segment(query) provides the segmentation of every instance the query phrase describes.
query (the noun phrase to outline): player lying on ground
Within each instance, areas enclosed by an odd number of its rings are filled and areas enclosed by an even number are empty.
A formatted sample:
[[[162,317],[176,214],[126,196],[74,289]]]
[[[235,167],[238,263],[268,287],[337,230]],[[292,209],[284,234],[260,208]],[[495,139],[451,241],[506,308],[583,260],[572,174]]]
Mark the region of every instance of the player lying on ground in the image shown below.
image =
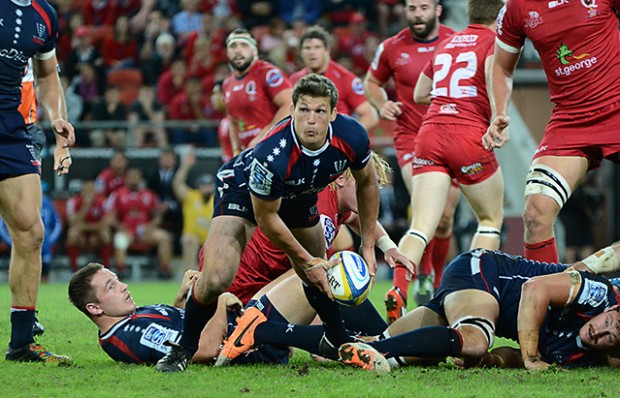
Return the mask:
[[[427,305],[417,308],[395,323],[382,335],[384,339],[371,344],[376,350],[385,354],[391,364],[426,364],[444,359],[448,356],[461,357],[465,364],[475,365],[481,362],[486,365],[525,366],[528,370],[545,369],[552,363],[565,367],[598,366],[604,365],[617,366],[620,355],[620,316],[618,304],[619,299],[608,279],[598,274],[619,271],[620,241],[571,266],[541,263],[493,251],[479,249],[460,255],[447,268],[439,290]],[[521,359],[512,355],[510,350],[491,356],[486,352],[493,344],[495,336],[508,338],[520,343]],[[355,365],[356,360],[348,360],[345,355],[356,346],[352,343],[340,346],[340,360]]]

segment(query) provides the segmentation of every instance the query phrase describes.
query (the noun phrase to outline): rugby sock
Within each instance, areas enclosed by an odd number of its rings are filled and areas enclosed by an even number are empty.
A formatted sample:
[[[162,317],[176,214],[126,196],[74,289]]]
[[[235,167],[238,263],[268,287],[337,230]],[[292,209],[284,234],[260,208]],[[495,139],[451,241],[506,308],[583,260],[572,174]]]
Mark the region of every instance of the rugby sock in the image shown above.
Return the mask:
[[[69,258],[69,262],[71,270],[75,273],[78,269],[78,262],[77,264],[79,254],[79,250],[77,247],[71,246],[72,247],[67,247],[67,254]]]
[[[113,252],[113,249],[112,245],[103,245],[100,250],[100,254],[103,265],[107,268],[109,268],[110,263]]]
[[[410,272],[404,266],[397,264],[393,270],[393,286],[399,288],[402,295],[405,300],[407,300],[409,286],[412,280],[412,276]]]
[[[387,329],[388,325],[379,313],[370,300],[365,300],[361,305],[348,307],[346,306],[341,306],[341,313],[346,329],[365,335],[372,336],[381,334]]]
[[[428,326],[382,340],[367,343],[380,352],[387,358],[404,356],[425,357],[433,357],[460,356],[462,349],[462,336],[458,331],[452,328],[444,326]]]
[[[428,244],[425,249],[422,257],[420,261],[418,272],[422,275],[431,275],[433,268],[433,256],[432,254],[434,249],[435,238],[432,238]]]
[[[35,315],[35,307],[24,307],[10,306],[11,330],[11,337],[10,344],[12,348],[17,349],[30,343],[34,342],[33,331],[33,327]]]
[[[548,263],[558,263],[559,259],[557,246],[555,236],[549,239],[541,242],[528,244],[524,242],[524,257],[531,260]]]
[[[324,328],[319,325],[310,326],[302,325],[297,325],[268,321],[257,326],[254,332],[254,338],[255,346],[262,344],[271,344],[279,346],[289,346],[301,349],[317,355],[322,355],[319,351],[319,343],[324,333]]]
[[[444,267],[445,266],[450,247],[451,242],[452,234],[451,234],[444,238],[435,237],[433,238],[432,259],[433,267],[435,272],[434,285],[435,290],[439,288]]]
[[[340,310],[340,305],[334,301],[332,301],[317,288],[308,286],[304,282],[303,286],[305,295],[308,301],[318,314],[323,322],[326,337],[332,345],[337,347],[346,342],[351,340],[349,333],[345,329]]]
[[[186,302],[184,322],[184,331],[179,343],[188,353],[193,354],[197,351],[200,335],[205,325],[212,317],[214,315],[217,308],[217,301],[207,304],[199,303],[194,296],[192,287],[192,294],[190,294]]]

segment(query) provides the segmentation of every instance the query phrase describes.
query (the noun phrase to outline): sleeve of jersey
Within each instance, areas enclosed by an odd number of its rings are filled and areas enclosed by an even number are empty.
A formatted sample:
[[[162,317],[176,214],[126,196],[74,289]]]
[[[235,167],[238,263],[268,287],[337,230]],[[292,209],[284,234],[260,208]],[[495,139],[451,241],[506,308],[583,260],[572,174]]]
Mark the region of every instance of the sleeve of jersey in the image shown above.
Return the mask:
[[[348,89],[347,102],[351,110],[355,110],[359,106],[366,101],[363,84],[361,79],[357,77],[352,79],[348,79]]]
[[[274,97],[283,90],[293,87],[290,81],[279,68],[274,67],[266,70],[264,74],[264,79],[266,89],[272,99]]]
[[[283,196],[284,186],[284,172],[286,171],[287,163],[282,161],[285,157],[281,155],[274,161],[271,152],[266,153],[265,149],[269,149],[269,145],[266,145],[271,141],[266,141],[253,149],[253,158],[250,167],[250,172],[248,182],[249,189],[252,194],[262,199],[270,200],[274,200]],[[279,172],[281,168],[284,168],[283,172]]]
[[[59,31],[58,18],[54,8],[48,5],[48,6],[44,8],[45,12],[46,12],[50,22],[50,31],[47,38],[45,42],[36,55],[36,58],[43,60],[51,58],[55,53],[56,44],[58,36]]]
[[[433,67],[434,57],[428,61],[425,66],[422,72],[424,75],[431,79],[433,79]]]
[[[360,170],[364,168],[370,160],[371,154],[370,142],[369,137],[366,131],[361,124],[355,121],[353,125],[354,134],[352,134],[352,137],[356,137],[350,140],[350,144],[355,154],[355,158],[352,162],[350,167],[355,170]]]
[[[576,299],[573,303],[573,307],[579,311],[587,314],[594,315],[599,314],[612,305],[617,304],[614,291],[604,277],[584,272],[580,272],[582,283]]]
[[[497,35],[496,42],[499,47],[510,53],[518,53],[523,46],[525,41],[525,35],[522,28],[523,24],[522,19],[520,16],[519,1],[513,0],[508,0],[505,6],[500,11],[497,18]]]
[[[385,42],[382,42],[378,47],[373,60],[369,69],[370,74],[376,79],[381,82],[386,82],[390,78],[391,72],[389,65],[389,62],[385,53]]]

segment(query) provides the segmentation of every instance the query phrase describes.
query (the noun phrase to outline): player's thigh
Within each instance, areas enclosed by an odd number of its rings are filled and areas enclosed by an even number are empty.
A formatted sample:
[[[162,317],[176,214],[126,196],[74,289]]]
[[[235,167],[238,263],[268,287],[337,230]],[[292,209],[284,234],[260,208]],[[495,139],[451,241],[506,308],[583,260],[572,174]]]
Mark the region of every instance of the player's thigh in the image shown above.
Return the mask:
[[[311,227],[305,228],[291,228],[291,232],[303,247],[314,257],[324,257],[326,252],[326,245],[324,232],[320,222]]]
[[[232,216],[219,216],[212,220],[210,226],[210,232],[205,243],[203,265],[203,272],[209,277],[219,275],[225,278],[231,282],[238,267],[241,255],[247,242],[248,230],[253,230],[255,226],[248,221],[240,217]]]
[[[479,183],[471,185],[460,185],[461,190],[467,199],[473,210],[478,220],[492,221],[496,223],[501,223],[503,216],[503,209],[504,181],[501,169],[498,168],[489,178]]]
[[[583,180],[589,168],[589,161],[586,157],[572,156],[542,156],[533,160],[526,182],[526,199],[530,196],[544,196],[550,198],[554,196],[553,191],[558,192],[561,200],[565,202]],[[536,172],[536,167],[540,165],[546,170]],[[536,193],[540,193],[540,195],[533,195]],[[537,183],[542,180],[543,183]]]
[[[316,314],[315,310],[309,304],[304,293],[301,280],[292,270],[276,280],[280,280],[272,289],[267,292],[267,296],[272,304],[289,323],[296,324],[310,324]]]
[[[487,319],[495,324],[499,316],[499,304],[493,295],[487,292],[475,289],[467,289],[450,293],[445,297],[443,305],[447,320],[451,325],[463,318],[470,317],[478,317]]]
[[[0,214],[5,221],[9,230],[13,232],[28,231],[40,224],[42,231],[41,210],[42,196],[40,178],[38,174],[27,174],[4,179],[0,181]]]
[[[403,181],[409,193],[411,193],[412,185],[412,166],[411,162],[406,162],[408,163],[403,164],[400,170]]]
[[[411,198],[412,216],[412,227],[425,232],[428,236],[432,236],[442,216],[447,200],[451,183],[451,176],[442,172],[432,171],[414,175]]]
[[[388,329],[390,336],[394,336],[400,334],[426,326],[446,326],[447,322],[444,317],[432,310],[424,306],[420,306],[409,312],[390,325]]]

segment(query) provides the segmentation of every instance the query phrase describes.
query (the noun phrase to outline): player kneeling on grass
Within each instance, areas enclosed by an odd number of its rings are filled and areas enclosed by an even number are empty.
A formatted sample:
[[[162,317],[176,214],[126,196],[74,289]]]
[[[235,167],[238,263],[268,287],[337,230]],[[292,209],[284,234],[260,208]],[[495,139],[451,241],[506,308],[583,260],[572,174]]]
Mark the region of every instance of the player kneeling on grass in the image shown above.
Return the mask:
[[[375,350],[386,354],[391,364],[426,364],[439,361],[449,356],[463,358],[459,363],[469,366],[491,366],[524,367],[530,370],[547,369],[551,363],[566,367],[601,366],[618,366],[620,362],[620,315],[617,295],[608,279],[596,274],[620,271],[620,241],[612,245],[571,266],[566,265],[541,263],[495,251],[479,249],[461,255],[448,265],[439,289],[429,303],[412,311],[391,325],[378,342],[369,343]],[[520,344],[520,351],[505,348],[488,353],[496,336],[512,339]],[[355,347],[355,342],[340,346],[341,358],[346,364],[364,365],[341,357]]]
[[[73,304],[84,313],[98,326],[100,343],[105,352],[115,361],[136,364],[154,364],[168,352],[167,340],[178,341],[182,335],[185,297],[197,274],[193,271],[187,271],[183,280],[174,305],[159,304],[137,307],[126,285],[117,279],[116,274],[97,263],[91,263],[78,271],[72,278],[69,285],[69,297]],[[245,312],[245,317],[240,318],[240,330],[245,330],[241,339],[234,363],[264,363],[287,364],[289,357],[289,345],[319,355],[319,343],[323,335],[323,326],[305,326],[313,320],[316,314],[305,298],[300,279],[290,271],[255,295],[258,299],[250,301]],[[224,293],[219,297],[216,312],[202,331],[199,342],[199,348],[192,358],[193,362],[210,363],[219,355],[223,339],[228,336],[231,343],[235,342],[236,335],[231,335],[237,326],[237,318],[241,313],[241,302],[232,294]],[[342,311],[345,323],[349,329],[371,335],[379,333],[388,326],[368,300],[363,305]],[[376,351],[372,357],[365,356],[362,360],[368,362],[367,369],[388,370],[386,360]],[[245,320],[258,318],[250,323],[249,331]]]

